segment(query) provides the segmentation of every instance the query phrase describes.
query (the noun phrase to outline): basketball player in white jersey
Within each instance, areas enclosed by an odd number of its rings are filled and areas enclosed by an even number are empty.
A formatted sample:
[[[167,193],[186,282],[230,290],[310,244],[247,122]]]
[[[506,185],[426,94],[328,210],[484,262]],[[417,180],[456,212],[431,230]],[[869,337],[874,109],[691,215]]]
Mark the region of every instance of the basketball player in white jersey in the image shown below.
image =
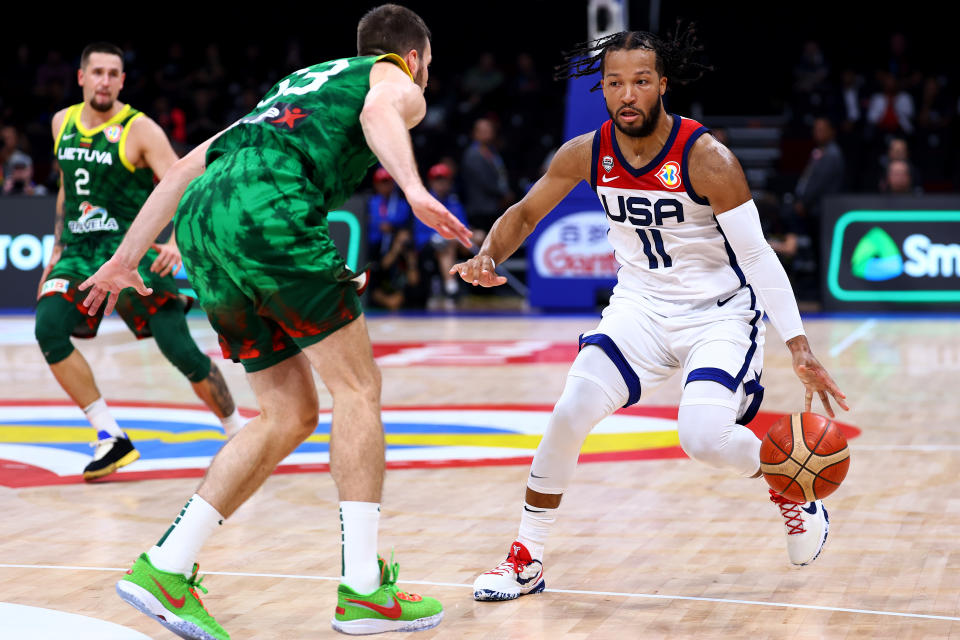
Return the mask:
[[[760,383],[764,337],[764,310],[792,354],[794,370],[806,389],[804,409],[809,412],[814,394],[818,394],[828,415],[834,416],[830,396],[846,410],[845,396],[811,352],[788,277],[762,234],[758,213],[741,167],[733,154],[695,121],[665,112],[662,102],[668,75],[677,78],[692,70],[690,38],[664,40],[645,32],[624,32],[590,43],[567,59],[566,77],[600,71],[602,90],[611,119],[598,130],[569,140],[558,150],[547,171],[522,200],[508,209],[495,223],[477,256],[452,268],[468,283],[489,287],[505,283],[494,268],[513,253],[543,217],[582,180],[588,181],[598,194],[610,226],[609,238],[620,266],[618,280],[598,327],[580,337],[580,348],[532,464],[518,536],[504,562],[476,579],[473,592],[477,600],[506,600],[545,589],[542,564],[544,544],[574,470],[583,440],[598,422],[680,371],[684,385],[678,418],[679,443],[691,458],[745,477],[758,478],[760,439],[745,426],[758,411],[763,389]],[[800,505],[769,492],[785,521],[789,560],[796,565],[807,565],[817,557],[827,537],[828,517],[820,501]]]

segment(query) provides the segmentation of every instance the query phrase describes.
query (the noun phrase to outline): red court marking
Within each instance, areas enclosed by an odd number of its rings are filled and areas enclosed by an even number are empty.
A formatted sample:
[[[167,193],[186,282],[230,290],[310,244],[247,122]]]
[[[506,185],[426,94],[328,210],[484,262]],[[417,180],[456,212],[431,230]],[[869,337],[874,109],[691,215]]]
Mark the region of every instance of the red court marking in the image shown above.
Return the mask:
[[[47,470],[20,462],[0,459],[0,486],[16,488],[84,483],[82,475],[59,476]],[[502,458],[456,459],[386,462],[388,469],[407,469],[529,465],[532,461],[532,455]],[[674,459],[686,457],[680,446],[663,448],[583,454],[578,460],[585,463],[661,459]],[[398,407],[383,407],[383,411],[476,411],[551,412],[553,405],[418,405]],[[114,473],[92,483],[126,482],[152,479],[197,478],[204,476],[205,468],[184,468]],[[641,406],[619,409],[618,414],[677,420],[678,408],[667,406]],[[110,400],[107,405],[122,407],[151,407],[194,410],[207,410],[203,405]],[[761,438],[783,414],[761,411],[748,426]],[[329,471],[329,464],[295,464],[278,466],[274,474],[316,473]],[[40,400],[18,401],[0,400],[0,406],[75,406],[69,400]],[[834,420],[848,440],[861,434],[860,428]],[[256,410],[239,408],[241,415],[249,418],[259,414]]]
[[[571,364],[579,351],[576,342],[548,342],[532,339],[515,341],[447,341],[379,343],[372,344],[375,358],[382,367],[420,366],[496,366],[512,364]],[[206,351],[209,356],[222,359],[222,354],[217,348]]]

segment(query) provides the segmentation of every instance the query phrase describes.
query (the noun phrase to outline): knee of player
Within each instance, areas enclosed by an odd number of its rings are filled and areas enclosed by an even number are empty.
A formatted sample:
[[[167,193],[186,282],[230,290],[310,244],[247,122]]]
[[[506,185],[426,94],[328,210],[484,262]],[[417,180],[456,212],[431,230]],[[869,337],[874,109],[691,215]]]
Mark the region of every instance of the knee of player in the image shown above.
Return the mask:
[[[379,404],[382,386],[382,375],[379,367],[372,360],[368,366],[350,372],[350,375],[330,381],[327,386],[333,397],[343,399],[352,398],[347,401],[355,401]]]
[[[56,364],[71,354],[74,348],[71,341],[69,332],[64,331],[62,327],[49,323],[36,321],[34,334],[35,338],[48,364]]]
[[[318,404],[316,399],[299,398],[286,404],[277,410],[266,409],[261,412],[261,419],[269,425],[275,434],[287,434],[297,442],[301,442],[315,431],[318,424],[319,412]]]
[[[719,438],[706,436],[704,433],[691,433],[688,431],[680,430],[679,435],[680,444],[685,453],[692,459],[709,464],[713,464],[720,454],[721,448],[721,444]]]
[[[719,421],[711,421],[707,412],[698,412],[690,411],[688,407],[681,407],[678,420],[678,433],[680,444],[685,453],[692,459],[712,465],[722,464],[724,439],[727,425]]]

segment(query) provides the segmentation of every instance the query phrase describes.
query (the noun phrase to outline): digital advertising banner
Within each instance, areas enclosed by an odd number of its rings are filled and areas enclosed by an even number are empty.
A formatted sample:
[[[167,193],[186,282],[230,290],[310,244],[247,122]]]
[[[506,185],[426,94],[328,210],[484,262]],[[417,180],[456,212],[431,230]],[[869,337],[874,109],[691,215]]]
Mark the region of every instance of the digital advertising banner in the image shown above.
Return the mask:
[[[828,310],[886,311],[895,310],[960,310],[960,196],[912,196],[896,197],[871,195],[867,196],[835,196],[825,199],[821,229],[821,260],[824,308]]]
[[[54,243],[54,221],[55,197],[0,196],[0,295],[0,312],[29,312],[35,309],[37,289],[43,269],[49,261]],[[367,258],[365,197],[354,196],[341,208],[328,214],[331,236],[350,267],[355,270],[364,268]],[[175,276],[184,292],[192,294],[189,275],[184,268]],[[166,239],[170,230],[165,230],[159,237]]]

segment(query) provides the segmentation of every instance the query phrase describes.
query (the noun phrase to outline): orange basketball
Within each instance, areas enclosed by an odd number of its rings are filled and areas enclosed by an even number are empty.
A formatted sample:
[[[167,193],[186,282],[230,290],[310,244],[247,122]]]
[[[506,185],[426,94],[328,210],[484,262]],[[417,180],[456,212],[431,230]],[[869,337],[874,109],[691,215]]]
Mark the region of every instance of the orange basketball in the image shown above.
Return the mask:
[[[773,424],[762,441],[760,451],[761,470],[769,486],[788,500],[803,503],[826,497],[835,491],[843,481],[849,468],[849,450],[846,439],[837,425],[826,417],[813,413],[797,413],[783,417]]]

